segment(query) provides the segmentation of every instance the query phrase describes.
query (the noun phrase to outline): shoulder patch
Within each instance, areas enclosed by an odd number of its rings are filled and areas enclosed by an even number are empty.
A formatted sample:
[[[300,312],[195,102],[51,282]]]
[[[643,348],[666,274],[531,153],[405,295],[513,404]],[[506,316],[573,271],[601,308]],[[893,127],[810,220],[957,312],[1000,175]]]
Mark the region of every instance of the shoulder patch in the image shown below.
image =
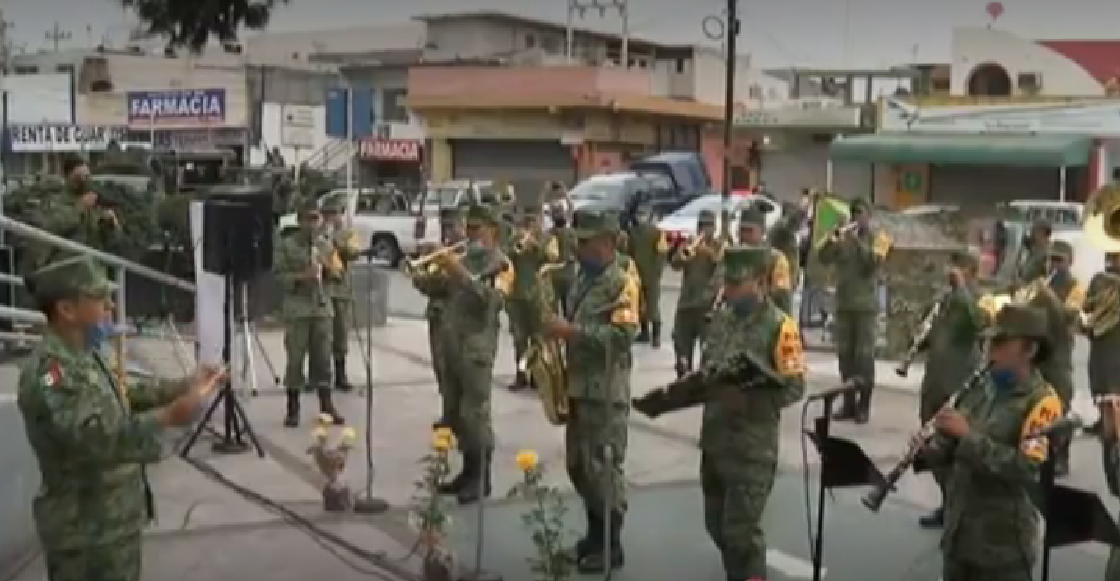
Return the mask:
[[[503,259],[504,263],[504,267],[494,278],[494,287],[501,293],[503,297],[508,297],[512,292],[515,280],[515,272],[508,260]]]
[[[1031,436],[1040,432],[1063,416],[1064,411],[1061,400],[1052,389],[1048,389],[1047,394],[1040,399],[1027,415],[1021,431],[1021,451],[1036,462],[1044,462],[1047,458],[1049,444],[1046,437],[1032,438]]]
[[[873,242],[872,249],[873,253],[880,259],[885,258],[890,251],[893,244],[893,241],[887,233],[880,231],[875,237]]]
[[[791,286],[791,275],[789,263],[784,253],[777,250],[772,250],[773,260],[773,264],[771,268],[770,279],[771,288],[778,290],[790,290]]]
[[[783,316],[773,354],[776,371],[782,376],[796,376],[803,375],[806,371],[806,365],[800,330],[795,320],[788,316]]]
[[[612,311],[610,320],[612,324],[631,325],[635,325],[639,324],[639,314],[641,294],[639,281],[635,277],[629,276],[624,276],[622,289],[616,301],[616,305]]]
[[[1084,305],[1087,293],[1087,290],[1080,281],[1074,281],[1074,284],[1066,298],[1065,304],[1066,308],[1078,311],[1080,311]]]
[[[41,377],[41,384],[46,387],[55,387],[61,384],[63,377],[63,372],[61,364],[55,359],[51,359]]]

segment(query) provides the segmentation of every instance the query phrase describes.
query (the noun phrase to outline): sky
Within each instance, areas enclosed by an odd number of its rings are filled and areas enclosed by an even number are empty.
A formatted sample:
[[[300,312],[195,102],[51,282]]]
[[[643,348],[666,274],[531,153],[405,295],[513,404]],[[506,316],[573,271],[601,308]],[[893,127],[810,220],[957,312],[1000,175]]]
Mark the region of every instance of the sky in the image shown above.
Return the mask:
[[[948,62],[952,27],[990,25],[986,1],[963,0],[739,0],[743,24],[739,53],[750,53],[760,66],[881,67],[904,62]],[[415,15],[490,9],[564,22],[566,0],[290,0],[290,4],[276,11],[271,29],[281,31],[321,29],[396,23]],[[50,50],[54,43],[47,38],[61,13],[68,18],[56,25],[69,35],[59,43],[62,49],[97,45],[105,35],[119,45],[127,34],[130,22],[115,0],[0,0],[4,19],[14,24],[9,31],[17,47],[29,51]],[[1120,21],[1120,2],[1100,0],[1004,0],[1002,14],[993,26],[1029,38],[1060,39],[1120,39],[1115,23]],[[706,16],[722,15],[726,0],[628,0],[632,34],[666,42],[713,44],[704,34],[702,22]],[[622,29],[617,17],[602,19],[595,12],[579,23],[586,27],[614,31]],[[624,0],[597,0],[606,3]],[[576,0],[586,4],[595,0]]]

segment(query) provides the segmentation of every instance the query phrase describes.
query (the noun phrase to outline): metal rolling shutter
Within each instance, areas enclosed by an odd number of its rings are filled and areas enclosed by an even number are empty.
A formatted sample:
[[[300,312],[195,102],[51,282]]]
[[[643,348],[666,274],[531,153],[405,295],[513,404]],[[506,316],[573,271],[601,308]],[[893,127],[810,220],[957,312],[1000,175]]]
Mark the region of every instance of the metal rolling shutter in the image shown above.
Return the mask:
[[[561,181],[570,184],[575,174],[575,163],[570,149],[558,141],[526,140],[454,140],[451,144],[454,177],[458,179],[500,180],[509,182],[519,189],[523,187],[535,189],[540,188],[546,181]]]
[[[1005,166],[932,165],[930,175],[930,203],[940,203],[967,206],[985,206],[1015,200],[1033,199],[1038,200],[1057,200],[1059,196],[1059,169],[1053,168],[1015,167]],[[1070,174],[1081,168],[1069,168]],[[1071,180],[1070,185],[1074,185],[1075,180]]]

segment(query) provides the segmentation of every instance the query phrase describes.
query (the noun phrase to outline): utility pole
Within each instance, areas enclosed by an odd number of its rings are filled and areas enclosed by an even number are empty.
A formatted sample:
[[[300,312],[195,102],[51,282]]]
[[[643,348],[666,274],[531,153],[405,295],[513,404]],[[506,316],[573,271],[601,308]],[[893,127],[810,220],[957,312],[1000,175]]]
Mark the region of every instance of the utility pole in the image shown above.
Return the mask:
[[[62,42],[70,40],[72,38],[72,34],[70,31],[62,29],[58,21],[56,21],[51,29],[45,32],[45,39],[51,42],[53,46],[53,52],[56,53],[60,52],[60,46]]]
[[[727,0],[723,16],[708,16],[702,20],[702,28],[705,36],[714,41],[723,41],[725,62],[725,84],[723,130],[723,147],[724,151],[722,169],[723,176],[722,193],[725,202],[724,219],[727,224],[727,203],[730,199],[732,190],[732,170],[731,155],[733,146],[736,74],[738,65],[737,38],[741,31],[741,25],[738,9],[738,0]]]
[[[630,35],[629,24],[628,0],[568,0],[566,26],[566,46],[565,55],[570,61],[574,56],[574,24],[577,16],[581,19],[585,18],[588,10],[598,10],[600,18],[605,18],[608,12],[617,12],[621,20],[621,39],[620,62],[621,68],[629,69],[629,39]]]

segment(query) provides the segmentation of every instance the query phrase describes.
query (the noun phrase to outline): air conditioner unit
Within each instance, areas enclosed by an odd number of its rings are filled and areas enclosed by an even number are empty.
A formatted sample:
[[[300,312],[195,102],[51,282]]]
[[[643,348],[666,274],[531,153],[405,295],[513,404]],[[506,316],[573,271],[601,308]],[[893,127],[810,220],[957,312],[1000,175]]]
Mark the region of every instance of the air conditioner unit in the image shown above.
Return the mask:
[[[1021,93],[1030,95],[1039,94],[1042,90],[1042,73],[1030,72],[1028,73],[1019,73],[1017,76],[1017,88]]]

